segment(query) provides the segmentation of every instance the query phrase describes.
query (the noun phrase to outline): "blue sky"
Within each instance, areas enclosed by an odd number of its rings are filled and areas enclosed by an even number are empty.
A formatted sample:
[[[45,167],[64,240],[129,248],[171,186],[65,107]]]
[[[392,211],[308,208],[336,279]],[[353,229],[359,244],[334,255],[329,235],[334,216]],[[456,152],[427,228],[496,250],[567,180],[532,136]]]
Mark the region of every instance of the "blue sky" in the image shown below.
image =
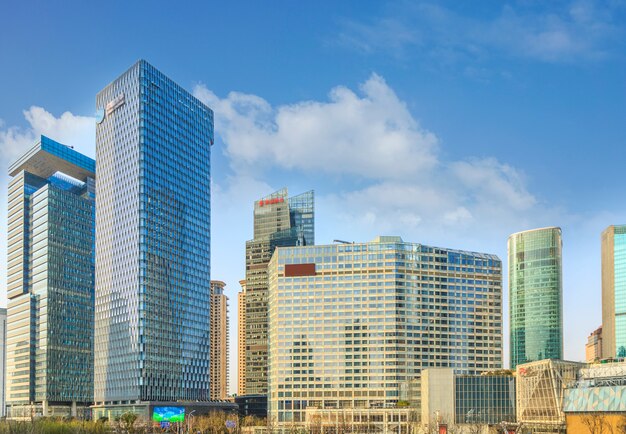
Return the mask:
[[[213,151],[212,278],[226,281],[231,303],[231,383],[236,377],[236,295],[239,279],[244,278],[244,242],[252,236],[252,201],[286,185],[294,195],[313,188],[316,193],[316,242],[325,244],[337,238],[364,242],[379,234],[400,235],[407,241],[499,254],[506,266],[506,239],[511,232],[551,225],[563,227],[564,249],[565,357],[582,360],[586,336],[601,323],[599,237],[605,226],[626,222],[624,183],[626,120],[626,4],[622,1],[521,1],[513,2],[356,2],[121,2],[4,2],[0,7],[0,162],[2,171],[42,133],[94,156],[94,95],[138,59],[143,57],[215,109],[217,138]],[[6,234],[6,176],[0,179],[0,230]],[[5,282],[4,261],[0,262],[0,286]],[[505,275],[505,319],[508,315],[507,279]],[[7,241],[1,236],[0,254],[5,255]],[[505,330],[508,361],[508,318]]]

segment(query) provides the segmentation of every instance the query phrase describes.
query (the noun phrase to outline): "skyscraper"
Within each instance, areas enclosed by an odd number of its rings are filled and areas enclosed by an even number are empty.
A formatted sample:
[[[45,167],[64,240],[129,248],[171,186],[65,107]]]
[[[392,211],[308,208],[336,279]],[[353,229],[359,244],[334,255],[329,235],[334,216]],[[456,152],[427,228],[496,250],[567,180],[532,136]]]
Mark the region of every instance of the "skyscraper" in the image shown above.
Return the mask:
[[[39,142],[9,168],[10,181],[8,200],[8,298],[6,378],[6,399],[9,418],[30,418],[34,416],[83,416],[79,408],[90,405],[93,399],[94,252],[95,161],[42,135]]]
[[[562,295],[562,246],[561,229],[556,226],[519,232],[511,235],[508,240],[510,312],[511,368],[515,369],[520,364],[549,358],[563,359],[563,318]]]
[[[237,395],[245,395],[245,370],[246,348],[245,342],[246,324],[245,305],[246,283],[245,279],[239,281],[242,290],[238,294],[238,373],[238,380]]]
[[[210,335],[211,383],[210,396],[211,400],[225,400],[228,396],[229,354],[229,337],[228,302],[228,298],[224,293],[225,283],[217,280],[211,280],[211,326]]]
[[[603,355],[603,338],[602,325],[588,336],[587,343],[585,346],[585,362],[591,363],[595,362],[604,358]]]
[[[267,318],[268,283],[267,266],[276,247],[281,246],[314,245],[314,198],[313,191],[289,198],[288,189],[284,188],[254,203],[254,239],[246,242],[246,313],[246,331],[245,342],[246,346],[245,379],[246,394],[267,394],[267,360],[268,340],[267,329],[268,325]]]
[[[95,416],[113,417],[125,411],[134,411],[146,416],[152,402],[175,401],[202,401],[209,400],[210,260],[210,149],[213,142],[213,113],[210,109],[147,62],[141,60],[97,94],[96,106],[99,111],[96,135],[99,181],[96,220],[96,234]]]
[[[418,376],[425,368],[452,367],[459,374],[474,374],[502,368],[502,279],[500,259],[494,255],[441,248],[405,242],[399,237],[379,237],[373,241],[365,243],[278,248],[269,263],[269,332],[271,337],[269,355],[269,395],[270,417],[281,426],[304,423],[309,409],[316,408],[326,412],[322,419],[336,420],[356,414],[362,409],[397,409],[401,384]],[[391,414],[374,416],[391,421]]]
[[[0,308],[0,364],[0,417],[6,416],[6,397],[5,393],[6,389],[6,344],[7,308]]]
[[[602,234],[601,239],[602,300],[602,317],[603,321],[602,328],[602,354],[603,358],[614,357],[626,357],[626,225],[609,226]]]

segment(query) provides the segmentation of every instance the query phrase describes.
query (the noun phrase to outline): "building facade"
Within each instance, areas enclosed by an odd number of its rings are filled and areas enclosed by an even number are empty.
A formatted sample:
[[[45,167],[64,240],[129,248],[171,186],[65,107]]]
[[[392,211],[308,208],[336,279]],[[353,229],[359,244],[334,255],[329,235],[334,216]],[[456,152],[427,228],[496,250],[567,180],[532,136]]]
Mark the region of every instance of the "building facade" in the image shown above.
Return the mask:
[[[224,294],[225,283],[221,281],[211,280],[211,307],[210,318],[211,316],[210,341],[211,373],[210,378],[211,382],[210,397],[211,400],[224,400],[228,397],[229,353],[229,338],[228,297]]]
[[[277,246],[306,246],[314,244],[314,193],[310,191],[294,197],[288,197],[288,190],[284,188],[254,203],[254,239],[246,242],[246,262],[245,331],[246,358],[245,365],[245,394],[267,394],[268,323],[268,277],[267,266]]]
[[[563,317],[562,294],[562,249],[561,228],[552,227],[526,231],[513,234],[508,238],[510,313],[511,366],[513,370],[518,364],[550,358],[563,359]]]
[[[439,248],[404,242],[398,237],[379,237],[368,243],[278,248],[269,264],[269,324],[270,328],[269,377],[269,399],[270,417],[280,425],[305,423],[307,409],[383,409],[398,405],[401,384],[420,375],[424,368],[451,367],[461,374],[474,374],[502,368],[502,290],[501,260],[494,255]]]
[[[81,411],[93,401],[94,241],[95,161],[42,135],[39,142],[9,168],[8,243],[7,291],[8,303],[6,338],[6,392],[7,416],[12,419],[29,418],[36,416],[85,416]]]
[[[147,62],[141,60],[97,94],[96,103],[99,115],[96,131],[96,150],[100,179],[96,217],[96,243],[95,400],[94,415],[112,418],[133,406],[134,412],[141,403],[176,401],[205,401],[209,399],[210,379],[209,365],[210,295],[210,161],[213,138],[213,113],[210,109]]]
[[[589,335],[585,348],[586,362],[590,363],[596,361],[603,359],[603,338],[602,333],[603,327],[601,326]]]
[[[580,369],[586,367],[584,363],[550,359],[518,365],[516,369],[516,405],[517,421],[523,428],[529,432],[547,433],[551,432],[566,433],[566,420],[563,408],[565,388],[577,380]]]
[[[0,364],[0,413],[0,417],[6,417],[6,398],[5,394],[6,388],[6,353],[7,309],[5,308],[0,308]]]
[[[241,290],[238,294],[238,354],[238,379],[237,395],[246,395],[245,379],[246,343],[245,339],[246,329],[246,321],[245,308],[246,304],[245,300],[246,292],[246,279],[238,281],[241,287]]]
[[[455,432],[482,432],[484,427],[499,425],[503,422],[516,423],[516,411],[515,378],[510,371],[497,371],[485,373],[481,375],[454,375],[454,368],[429,368],[421,372],[421,426],[427,429],[439,423],[445,423],[450,429],[455,428]]]
[[[626,225],[609,226],[602,234],[601,239],[602,306],[603,334],[603,358],[626,357]]]

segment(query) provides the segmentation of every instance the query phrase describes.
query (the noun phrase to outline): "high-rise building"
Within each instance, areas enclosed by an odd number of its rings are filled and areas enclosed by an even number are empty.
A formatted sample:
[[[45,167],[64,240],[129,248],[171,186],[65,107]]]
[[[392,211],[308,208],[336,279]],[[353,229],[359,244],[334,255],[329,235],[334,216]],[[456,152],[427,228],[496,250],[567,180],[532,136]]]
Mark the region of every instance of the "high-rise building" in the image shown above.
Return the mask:
[[[83,416],[82,410],[93,401],[94,241],[95,161],[42,135],[37,144],[9,167],[10,180],[8,198],[8,311],[6,337],[6,389],[7,417],[15,419],[42,416]]]
[[[223,281],[211,280],[211,310],[210,349],[211,371],[210,400],[225,400],[228,396],[228,384],[229,362],[228,358],[229,350],[229,335],[228,330],[229,326],[228,313],[228,297],[224,294],[224,289],[226,285]]]
[[[313,191],[289,198],[287,189],[284,188],[254,203],[254,239],[246,242],[246,294],[245,298],[246,336],[245,386],[246,394],[267,394],[267,380],[268,322],[267,318],[268,300],[268,281],[267,266],[276,247],[281,246],[314,245],[314,198]]]
[[[519,232],[511,235],[508,240],[510,312],[510,358],[512,370],[519,364],[546,359],[563,359],[563,317],[562,294],[562,246],[561,229],[556,226]]]
[[[0,364],[0,417],[6,416],[6,398],[5,394],[6,386],[6,377],[5,373],[6,369],[6,336],[7,314],[7,308],[0,308]]]
[[[245,395],[245,369],[246,351],[245,338],[246,324],[245,305],[246,283],[245,279],[239,281],[242,290],[238,294],[238,370],[238,380],[237,395]]]
[[[394,409],[398,403],[401,384],[418,377],[424,368],[452,367],[457,374],[475,374],[502,368],[502,279],[500,259],[495,255],[440,248],[405,242],[399,237],[380,237],[367,243],[277,248],[269,265],[269,395],[270,417],[279,424],[304,423],[308,407],[349,414],[348,409]]]
[[[596,361],[600,360],[604,357],[603,354],[603,338],[602,334],[603,327],[601,326],[590,334],[588,338],[586,346],[585,345],[586,362],[590,363]]]
[[[626,225],[610,226],[603,232],[601,238],[602,301],[603,358],[618,357],[626,357]]]
[[[210,379],[209,367],[210,291],[210,149],[213,142],[213,111],[146,61],[140,60],[101,91],[95,99],[99,115],[96,131],[96,149],[99,177],[96,219],[95,398],[94,417],[114,417],[126,411],[133,411],[146,418],[153,402],[190,401],[205,401],[209,399]]]

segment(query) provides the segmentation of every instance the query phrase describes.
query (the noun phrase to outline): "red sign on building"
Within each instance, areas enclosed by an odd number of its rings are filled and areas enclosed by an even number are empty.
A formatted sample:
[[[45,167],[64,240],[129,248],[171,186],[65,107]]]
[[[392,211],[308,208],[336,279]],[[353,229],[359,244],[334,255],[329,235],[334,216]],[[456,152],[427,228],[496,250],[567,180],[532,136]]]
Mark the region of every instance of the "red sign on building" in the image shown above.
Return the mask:
[[[284,198],[280,197],[281,198],[275,198],[267,199],[263,200],[263,199],[259,201],[259,206],[269,205],[271,204],[282,203],[284,202]]]

